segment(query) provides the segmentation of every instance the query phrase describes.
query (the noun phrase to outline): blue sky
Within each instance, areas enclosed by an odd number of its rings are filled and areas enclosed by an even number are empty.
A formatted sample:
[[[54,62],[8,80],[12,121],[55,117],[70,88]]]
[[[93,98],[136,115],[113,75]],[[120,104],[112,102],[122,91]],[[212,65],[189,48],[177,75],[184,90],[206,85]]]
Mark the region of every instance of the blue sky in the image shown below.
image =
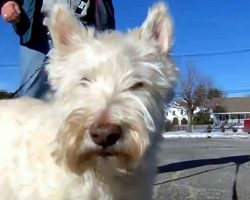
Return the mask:
[[[224,91],[243,90],[249,90],[249,93],[230,93],[229,96],[244,96],[250,94],[250,0],[167,0],[167,2],[174,21],[175,33],[174,45],[171,53],[172,53],[181,73],[184,74],[187,65],[192,64],[202,73],[209,76],[213,79],[215,86]],[[0,26],[0,89],[6,89],[12,91],[17,88],[20,79],[19,56],[18,38],[13,32],[11,25],[4,23],[1,18]],[[140,25],[146,17],[148,8],[157,1],[151,0],[113,0],[116,12],[117,29],[123,31]]]

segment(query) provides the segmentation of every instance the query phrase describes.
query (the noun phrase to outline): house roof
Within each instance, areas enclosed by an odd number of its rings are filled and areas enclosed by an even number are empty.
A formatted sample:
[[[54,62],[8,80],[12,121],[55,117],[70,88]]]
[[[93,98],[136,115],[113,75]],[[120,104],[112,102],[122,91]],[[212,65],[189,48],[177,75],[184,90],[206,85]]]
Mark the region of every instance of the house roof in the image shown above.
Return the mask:
[[[229,97],[226,97],[222,98],[214,98],[211,102],[213,106],[214,106],[218,105],[225,108],[226,110],[226,112],[250,112],[250,97],[233,97],[227,98]]]

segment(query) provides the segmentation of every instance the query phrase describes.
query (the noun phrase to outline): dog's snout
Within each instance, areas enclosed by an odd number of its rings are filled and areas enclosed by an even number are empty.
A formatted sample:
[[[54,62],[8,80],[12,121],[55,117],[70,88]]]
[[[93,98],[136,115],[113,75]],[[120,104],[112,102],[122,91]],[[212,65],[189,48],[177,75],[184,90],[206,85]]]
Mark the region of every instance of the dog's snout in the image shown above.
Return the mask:
[[[112,124],[104,124],[100,125],[90,128],[90,135],[94,143],[98,145],[103,147],[103,148],[114,145],[121,137],[122,135],[122,130],[120,126]]]

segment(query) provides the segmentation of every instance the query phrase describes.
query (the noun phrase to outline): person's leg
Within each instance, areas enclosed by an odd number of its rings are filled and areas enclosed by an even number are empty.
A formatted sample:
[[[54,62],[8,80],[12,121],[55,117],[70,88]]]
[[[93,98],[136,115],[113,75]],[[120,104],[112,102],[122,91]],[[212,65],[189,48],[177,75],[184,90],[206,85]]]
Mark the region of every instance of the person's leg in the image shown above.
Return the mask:
[[[21,80],[21,88],[18,94],[18,96],[29,96],[37,98],[41,98],[44,99],[49,89],[49,85],[47,81],[47,73],[45,72],[44,65],[44,61],[46,57],[46,55],[40,52],[21,45],[21,69],[22,73]]]

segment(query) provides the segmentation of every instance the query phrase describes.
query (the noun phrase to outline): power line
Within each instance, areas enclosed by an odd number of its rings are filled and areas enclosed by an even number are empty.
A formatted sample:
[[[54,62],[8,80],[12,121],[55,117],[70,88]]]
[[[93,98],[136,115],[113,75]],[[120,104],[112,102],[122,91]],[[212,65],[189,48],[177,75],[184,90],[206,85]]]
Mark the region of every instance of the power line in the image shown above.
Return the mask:
[[[0,64],[0,69],[3,68],[17,68],[21,65],[17,64]]]
[[[208,56],[219,55],[234,54],[241,53],[250,52],[250,48],[244,48],[246,49],[241,49],[228,51],[224,51],[210,52],[197,53],[183,54],[177,54],[171,53],[168,55],[175,57],[185,57],[202,56]],[[20,66],[19,64],[0,64],[0,67],[2,68],[15,67],[13,68]]]
[[[243,93],[250,92],[250,89],[243,89],[239,90],[229,90],[223,91],[221,92],[226,94],[227,93]]]
[[[228,51],[224,51],[210,52],[199,53],[183,54],[178,54],[170,53],[170,56],[177,57],[186,57],[201,56],[209,56],[220,55],[235,54],[241,53],[250,52],[250,48],[245,48],[247,49],[241,49]]]
[[[220,90],[220,93],[223,94],[236,94],[239,93],[237,94],[242,93],[250,93],[250,89],[240,89],[236,90]],[[176,96],[180,96],[178,97],[182,96],[182,92],[178,92],[177,91]],[[196,94],[199,94],[199,92],[196,92]],[[200,92],[201,94],[203,93],[201,92]]]

